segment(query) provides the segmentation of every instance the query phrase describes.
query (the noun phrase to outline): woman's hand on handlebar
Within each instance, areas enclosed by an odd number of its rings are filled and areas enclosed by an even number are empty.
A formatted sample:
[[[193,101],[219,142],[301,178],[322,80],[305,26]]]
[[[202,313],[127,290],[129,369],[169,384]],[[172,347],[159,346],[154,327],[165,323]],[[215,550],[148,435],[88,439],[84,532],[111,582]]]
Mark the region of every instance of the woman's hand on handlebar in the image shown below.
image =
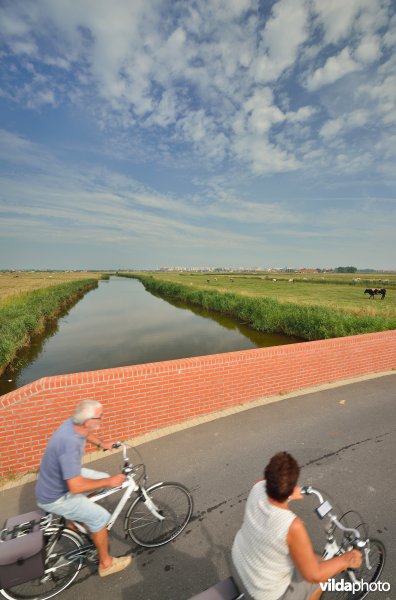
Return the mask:
[[[295,486],[291,494],[288,499],[290,501],[299,500],[303,499],[303,494],[302,496],[301,489],[303,489],[299,486]]]
[[[347,565],[346,566],[347,568],[356,569],[360,567],[362,562],[362,554],[359,550],[353,549],[353,550],[346,552],[344,555],[347,561]]]

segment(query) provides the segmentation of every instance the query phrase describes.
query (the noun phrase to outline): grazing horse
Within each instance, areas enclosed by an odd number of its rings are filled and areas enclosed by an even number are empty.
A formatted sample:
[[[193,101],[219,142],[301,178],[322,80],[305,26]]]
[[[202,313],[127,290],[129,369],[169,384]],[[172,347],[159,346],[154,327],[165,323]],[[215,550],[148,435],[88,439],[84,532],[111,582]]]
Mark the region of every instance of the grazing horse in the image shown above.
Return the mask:
[[[386,289],[384,288],[367,288],[366,290],[365,288],[364,294],[369,294],[370,298],[370,299],[374,299],[375,295],[381,295],[381,297],[382,301],[385,297],[386,293]]]

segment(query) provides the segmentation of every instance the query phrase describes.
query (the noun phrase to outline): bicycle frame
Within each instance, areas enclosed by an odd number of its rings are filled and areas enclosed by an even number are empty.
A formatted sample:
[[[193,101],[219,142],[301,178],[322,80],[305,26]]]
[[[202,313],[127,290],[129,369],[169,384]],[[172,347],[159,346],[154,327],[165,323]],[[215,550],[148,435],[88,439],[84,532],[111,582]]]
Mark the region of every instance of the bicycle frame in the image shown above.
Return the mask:
[[[159,521],[161,521],[165,518],[159,513],[157,508],[148,495],[146,489],[138,484],[137,484],[132,475],[128,475],[126,481],[119,487],[110,489],[90,497],[91,502],[96,502],[105,498],[124,489],[125,491],[113,512],[106,528],[110,531],[118,517],[133,493],[140,492],[144,498],[148,508]]]
[[[133,493],[138,493],[142,495],[148,508],[158,521],[163,521],[165,517],[161,515],[156,506],[147,493],[145,487],[137,483],[133,474],[133,467],[129,462],[127,454],[127,446],[120,442],[118,442],[113,446],[122,447],[123,453],[124,466],[122,471],[126,475],[126,479],[121,486],[104,490],[89,496],[89,499],[93,502],[97,502],[105,498],[121,491],[124,489],[125,491],[114,510],[107,525],[107,529],[110,531]],[[82,533],[86,533],[86,529],[78,523],[75,524]]]

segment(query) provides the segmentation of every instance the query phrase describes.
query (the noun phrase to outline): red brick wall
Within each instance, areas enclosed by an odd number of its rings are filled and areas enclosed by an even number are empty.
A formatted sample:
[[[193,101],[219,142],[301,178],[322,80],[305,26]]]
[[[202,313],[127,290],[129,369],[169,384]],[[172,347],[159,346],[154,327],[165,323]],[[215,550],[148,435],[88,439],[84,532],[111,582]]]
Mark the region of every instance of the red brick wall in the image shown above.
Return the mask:
[[[0,398],[0,475],[30,471],[37,468],[49,436],[62,421],[69,417],[75,405],[83,398],[93,398],[102,402],[106,409],[102,435],[111,439],[126,439],[207,413],[269,396],[365,374],[388,371],[396,368],[396,330],[385,332],[199,357],[44,378],[23,387]]]

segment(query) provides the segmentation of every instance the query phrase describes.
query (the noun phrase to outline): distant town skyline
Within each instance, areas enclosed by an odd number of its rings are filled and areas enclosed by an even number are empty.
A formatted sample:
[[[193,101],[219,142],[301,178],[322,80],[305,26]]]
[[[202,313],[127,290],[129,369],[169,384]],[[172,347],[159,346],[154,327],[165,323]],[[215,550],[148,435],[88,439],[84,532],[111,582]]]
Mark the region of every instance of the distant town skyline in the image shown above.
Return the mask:
[[[369,267],[359,269],[353,266],[353,271],[345,270],[349,267],[318,267],[314,268],[310,267],[251,267],[246,266],[222,267],[223,266],[211,267],[169,266],[146,269],[134,266],[136,267],[101,269],[96,268],[78,269],[35,269],[31,268],[17,269],[4,269],[0,268],[0,272],[28,273],[51,272],[62,272],[66,273],[81,272],[100,272],[113,274],[129,272],[142,272],[146,271],[155,272],[202,272],[206,273],[211,272],[262,272],[269,273],[282,272],[286,273],[291,272],[303,274],[304,273],[318,273],[327,274],[340,272],[349,273],[395,273],[396,269],[376,269]]]
[[[395,270],[396,96],[396,4],[391,0],[196,0],[100,1],[5,0],[0,6],[0,269],[101,269],[123,268],[157,269],[164,265],[207,266],[264,265],[345,265],[382,270]]]

